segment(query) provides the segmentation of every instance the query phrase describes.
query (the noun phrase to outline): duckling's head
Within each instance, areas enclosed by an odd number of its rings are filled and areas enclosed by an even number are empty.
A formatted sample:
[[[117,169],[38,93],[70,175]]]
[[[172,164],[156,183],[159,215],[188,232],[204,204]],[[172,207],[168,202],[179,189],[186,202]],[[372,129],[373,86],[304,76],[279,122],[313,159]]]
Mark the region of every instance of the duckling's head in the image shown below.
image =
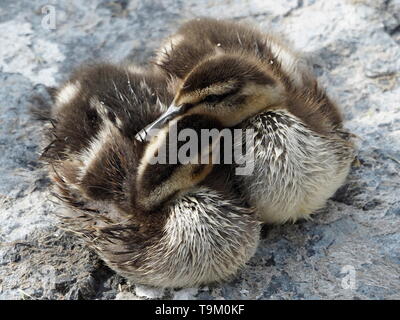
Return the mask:
[[[136,203],[147,211],[157,210],[163,205],[177,196],[188,191],[203,181],[211,172],[213,168],[212,156],[218,146],[219,136],[214,137],[211,141],[204,142],[197,139],[191,140],[174,139],[171,128],[174,126],[178,137],[186,129],[190,129],[195,137],[201,137],[201,129],[216,129],[220,130],[222,126],[219,121],[210,116],[194,115],[179,116],[171,121],[165,126],[151,139],[146,148],[141,159],[138,169],[136,185],[137,186],[136,199]],[[185,144],[189,149],[185,148]]]
[[[194,114],[211,115],[216,118],[226,127],[232,127],[263,110],[267,110],[283,103],[285,95],[283,83],[263,63],[249,56],[220,53],[199,63],[185,78],[177,91],[170,107],[160,118],[145,129],[159,128],[166,122],[180,114]]]

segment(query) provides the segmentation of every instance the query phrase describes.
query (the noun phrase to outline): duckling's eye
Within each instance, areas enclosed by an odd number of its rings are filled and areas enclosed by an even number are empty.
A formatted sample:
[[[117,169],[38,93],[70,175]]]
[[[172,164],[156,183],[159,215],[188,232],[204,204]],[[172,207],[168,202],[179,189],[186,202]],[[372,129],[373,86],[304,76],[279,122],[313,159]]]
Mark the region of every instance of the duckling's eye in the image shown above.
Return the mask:
[[[204,102],[209,103],[214,103],[218,101],[219,101],[220,97],[219,95],[208,95],[204,100]]]
[[[184,112],[193,107],[193,104],[189,103],[185,103],[181,105],[181,108],[183,112]]]

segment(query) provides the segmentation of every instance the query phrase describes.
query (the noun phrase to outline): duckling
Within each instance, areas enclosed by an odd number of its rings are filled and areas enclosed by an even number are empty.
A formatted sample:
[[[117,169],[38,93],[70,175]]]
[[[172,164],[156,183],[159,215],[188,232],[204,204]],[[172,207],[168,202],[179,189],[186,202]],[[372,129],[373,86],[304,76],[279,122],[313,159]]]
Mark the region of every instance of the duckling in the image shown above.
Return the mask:
[[[213,164],[182,163],[168,164],[153,163],[152,159],[170,140],[168,125],[149,142],[134,139],[137,132],[160,115],[166,109],[163,105],[171,101],[164,76],[150,70],[104,64],[84,68],[75,73],[56,93],[56,99],[52,112],[54,120],[48,135],[56,137],[44,153],[55,189],[55,195],[66,205],[60,214],[63,228],[78,234],[94,249],[110,268],[134,282],[159,287],[189,287],[226,280],[234,275],[253,255],[258,243],[260,225],[253,211],[240,203],[236,198],[221,172],[213,174]],[[205,127],[221,128],[219,121],[186,115],[174,120],[179,132],[188,127],[194,130]],[[207,156],[213,145],[207,145],[199,149],[199,153]]]
[[[326,202],[344,182],[354,156],[354,145],[351,139],[352,135],[343,128],[343,120],[338,108],[320,87],[302,57],[277,37],[263,33],[251,27],[238,23],[208,19],[197,19],[184,24],[159,51],[155,59],[155,66],[173,80],[175,93],[171,106],[159,119],[145,129],[154,128],[182,114],[210,115],[216,118],[226,127],[254,131],[254,143],[249,149],[254,155],[253,160],[254,170],[249,174],[235,177],[236,184],[249,204],[256,208],[260,220],[267,223],[282,223],[310,217],[312,213],[324,207]]]

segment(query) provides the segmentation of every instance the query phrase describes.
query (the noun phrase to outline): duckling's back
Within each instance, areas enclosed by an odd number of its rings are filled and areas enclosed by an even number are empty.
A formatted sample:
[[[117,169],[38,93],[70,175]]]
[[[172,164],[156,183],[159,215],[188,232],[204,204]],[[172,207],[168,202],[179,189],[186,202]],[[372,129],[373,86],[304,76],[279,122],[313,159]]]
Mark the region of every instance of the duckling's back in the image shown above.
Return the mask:
[[[182,25],[176,33],[167,39],[159,50],[154,60],[155,63],[169,74],[182,79],[202,60],[208,57],[222,53],[228,53],[246,56],[253,56],[267,67],[274,70],[282,79],[289,83],[293,83],[296,85],[302,85],[310,81],[312,77],[309,72],[306,61],[297,53],[280,37],[271,33],[266,34],[254,27],[246,24],[225,20],[219,20],[208,18],[199,18],[190,21]],[[290,73],[290,77],[286,76]]]
[[[121,66],[106,64],[98,64],[90,66],[86,66],[74,72],[68,81],[56,91],[54,104],[51,112],[52,124],[47,132],[47,146],[41,158],[49,164],[51,175],[58,188],[59,194],[72,204],[79,204],[84,196],[90,199],[117,199],[121,201],[125,193],[122,189],[130,175],[134,175],[143,147],[141,143],[135,139],[136,133],[149,123],[158,117],[164,110],[164,104],[169,103],[171,98],[168,93],[165,79],[155,72],[134,70],[128,66]]]

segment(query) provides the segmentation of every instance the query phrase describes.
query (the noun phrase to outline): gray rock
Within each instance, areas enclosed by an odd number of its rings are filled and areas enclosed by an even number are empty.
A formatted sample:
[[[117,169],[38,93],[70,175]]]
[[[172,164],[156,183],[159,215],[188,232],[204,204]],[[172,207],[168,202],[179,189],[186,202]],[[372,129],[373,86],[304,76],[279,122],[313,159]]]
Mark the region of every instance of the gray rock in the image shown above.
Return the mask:
[[[194,1],[141,1],[137,0],[65,1],[52,2],[56,13],[55,30],[49,30],[42,9],[45,2],[2,0],[0,13],[0,136],[0,299],[192,299],[400,299],[400,177],[400,80],[400,2],[396,0],[306,0]],[[108,269],[76,238],[57,229],[54,213],[57,209],[47,190],[48,181],[38,162],[41,123],[32,119],[29,113],[30,97],[35,94],[44,94],[44,85],[57,85],[67,78],[70,71],[81,63],[99,60],[119,61],[127,58],[143,64],[164,37],[175,30],[180,23],[195,16],[207,16],[251,21],[264,29],[281,32],[308,56],[320,81],[343,109],[347,127],[359,136],[359,161],[353,168],[346,184],[312,220],[291,225],[264,228],[262,240],[256,254],[238,276],[226,283],[198,289],[162,290],[131,284]]]

